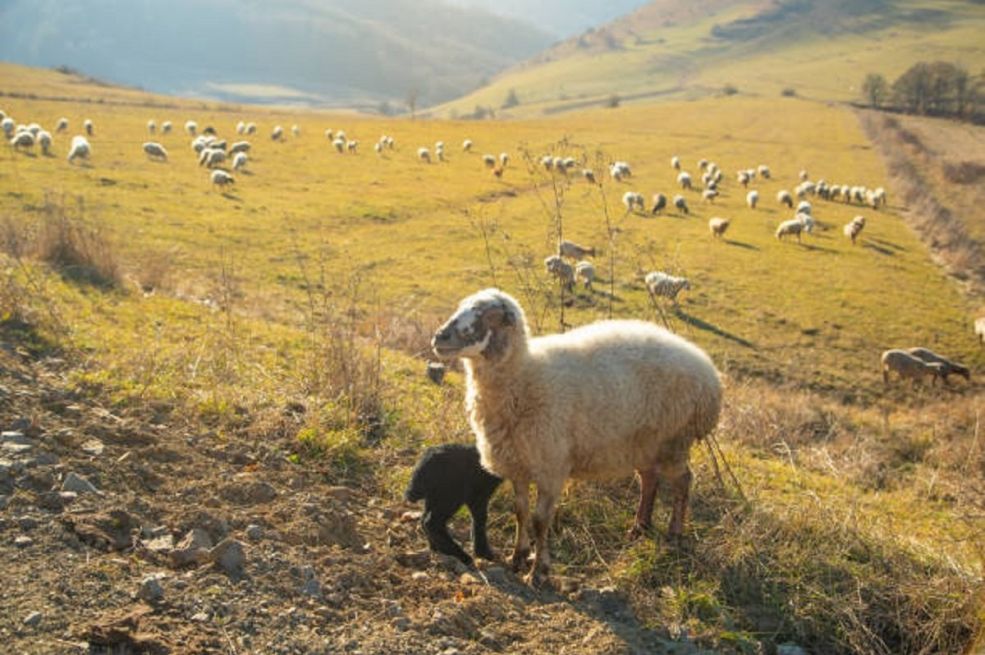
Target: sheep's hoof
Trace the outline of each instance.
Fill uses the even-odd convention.
[[[652,529],[651,525],[634,524],[634,526],[627,531],[626,535],[630,541],[634,541],[647,535]]]
[[[485,560],[494,562],[498,560],[496,553],[490,549],[485,549],[481,550],[477,549],[475,552],[476,556]]]
[[[549,567],[535,565],[531,571],[524,577],[524,582],[532,588],[541,589],[550,589],[552,585],[549,574]]]
[[[531,551],[528,549],[521,549],[519,550],[514,550],[510,560],[511,566],[514,572],[517,573],[526,568]]]

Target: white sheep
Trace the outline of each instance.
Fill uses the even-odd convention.
[[[739,171],[737,174],[737,180],[743,187],[747,187],[750,181],[750,177],[747,171]]]
[[[244,151],[239,151],[234,154],[232,166],[234,170],[238,171],[246,167],[248,160],[248,154]]]
[[[84,130],[88,136],[92,136],[94,131],[94,125],[92,119],[85,119],[83,123]]]
[[[797,207],[797,213],[812,214],[812,204],[808,201],[805,200],[800,202]]]
[[[746,200],[747,206],[751,209],[756,209],[758,202],[759,198],[759,194],[757,190],[752,190],[747,193]]]
[[[891,372],[895,372],[901,379],[909,379],[912,387],[918,381],[930,376],[932,386],[938,378],[944,381],[945,365],[938,362],[926,362],[903,350],[897,349],[890,349],[882,353],[881,359],[884,384],[888,384]]]
[[[300,137],[301,133],[301,131],[300,127],[296,124],[294,124],[291,128],[292,133],[295,138],[296,138]]]
[[[622,203],[626,206],[627,212],[632,212],[636,207],[641,211],[645,211],[645,200],[641,193],[628,191],[622,196]]]
[[[877,209],[880,206],[886,206],[887,202],[887,195],[885,189],[882,187],[877,187],[873,192],[874,205]]]
[[[237,122],[236,127],[236,133],[240,135],[244,135],[246,131],[246,126],[245,122],[241,120],[241,121]]]
[[[542,166],[549,171],[553,169],[553,165],[554,159],[551,155],[542,156],[540,161]]]
[[[473,141],[469,139],[465,139],[462,144],[462,148],[463,152],[471,152],[473,145]]]
[[[671,275],[660,271],[655,271],[647,274],[644,279],[645,284],[648,291],[653,297],[665,297],[677,303],[677,295],[683,290],[690,290],[691,287],[688,279]]]
[[[248,122],[246,128],[246,134],[248,135],[252,135],[256,133],[257,131],[257,127],[255,123],[251,122]]]
[[[12,137],[15,131],[15,121],[9,117],[4,117],[0,122],[0,129],[2,129],[6,137],[8,138]]]
[[[815,221],[812,215],[808,213],[796,213],[795,219],[800,221],[803,226],[803,230],[808,233],[812,235],[814,229]]]
[[[974,325],[974,331],[980,342],[985,343],[985,317],[980,317],[975,320]]]
[[[222,149],[206,148],[201,153],[199,160],[199,164],[211,169],[214,168],[225,161],[227,157],[226,153]]]
[[[783,240],[783,238],[792,235],[796,236],[798,242],[801,242],[801,234],[804,229],[804,223],[800,220],[796,218],[794,219],[785,221],[780,223],[775,233],[776,238],[779,240]]]
[[[43,155],[47,156],[51,155],[50,150],[52,143],[52,135],[48,132],[42,129],[37,136],[37,141],[42,151]]]
[[[347,145],[347,140],[341,137],[342,136],[337,136],[332,143],[337,152],[341,154],[344,153]]]
[[[374,146],[374,150],[377,154],[382,156],[382,155],[384,148],[383,143],[379,142],[377,142]]]
[[[56,128],[56,133],[61,133],[67,131],[69,126],[69,122],[67,118],[63,117],[57,121]]]
[[[704,201],[708,202],[713,203],[715,198],[720,194],[716,189],[712,188],[707,188],[702,193],[702,197]]]
[[[558,252],[559,256],[566,257],[577,260],[583,259],[586,257],[594,257],[596,254],[596,249],[593,247],[585,247],[568,240],[564,240],[560,243]]]
[[[588,183],[592,184],[596,184],[597,180],[593,170],[587,168],[582,170],[582,176]]]
[[[504,168],[506,167],[510,159],[509,154],[505,152],[500,152],[499,158],[500,166]]]
[[[229,154],[234,155],[240,152],[247,152],[251,149],[251,144],[247,141],[239,141],[233,143],[229,149]]]
[[[864,216],[856,216],[854,219],[844,226],[843,231],[846,237],[850,239],[853,245],[855,245],[858,236],[862,231],[865,225],[865,220]]]
[[[187,120],[184,126],[186,133],[191,136],[196,136],[198,128],[198,126],[196,122],[192,120]]]
[[[15,150],[22,149],[31,149],[35,144],[36,140],[33,134],[28,131],[19,131],[10,139],[10,144]]]
[[[807,171],[802,169],[799,173],[799,178],[803,183],[803,181],[807,181],[809,179],[809,175]]]
[[[161,131],[162,135],[167,135],[171,133],[173,125],[171,121],[164,121],[161,125]]]
[[[777,192],[777,202],[786,206],[791,209],[793,208],[793,200],[792,196],[789,191],[781,190]]]
[[[573,290],[574,280],[574,270],[572,266],[557,255],[553,255],[545,258],[544,262],[545,268],[548,273],[558,278],[568,291]]]
[[[276,125],[273,129],[271,133],[271,140],[278,141],[282,140],[284,131],[282,126]]]
[[[163,161],[168,161],[168,154],[164,146],[157,142],[145,142],[142,147],[144,151],[150,159],[157,159]]]
[[[235,180],[232,175],[220,169],[213,170],[210,177],[212,185],[216,187],[223,187],[234,184]]]
[[[151,135],[155,133],[157,129],[157,125],[155,120],[151,119],[147,121],[147,127],[148,131]]]
[[[431,155],[429,149],[425,147],[420,147],[417,152],[418,158],[421,161],[430,164],[431,162]]]
[[[594,265],[590,262],[586,261],[580,261],[575,266],[575,276],[582,281],[586,290],[591,290],[596,273]]]
[[[764,164],[760,164],[758,167],[758,172],[760,176],[764,179],[770,179],[771,175],[771,172],[768,166]]]
[[[485,166],[490,169],[495,168],[496,164],[496,157],[491,154],[483,154],[482,160]]]
[[[686,215],[689,214],[689,208],[687,204],[686,200],[683,196],[679,195],[675,195],[673,202],[675,207],[681,212]]]
[[[75,135],[72,140],[71,145],[67,159],[70,164],[76,159],[88,160],[91,155],[91,147],[86,138],[81,135]]]
[[[671,164],[672,168],[679,171],[681,168],[681,162],[679,157],[674,155],[671,159]]]
[[[657,193],[652,196],[652,200],[653,204],[651,214],[655,215],[666,208],[667,204],[667,197],[662,193]]]
[[[632,172],[628,163],[622,161],[618,161],[610,164],[610,177],[616,181],[621,181],[625,178],[628,178],[632,176]]]
[[[698,162],[698,166],[700,170],[705,171],[709,166],[709,161],[706,159],[700,159]]]
[[[709,228],[713,237],[718,238],[722,238],[730,225],[730,219],[715,217],[709,220]]]
[[[352,153],[356,153],[358,148],[359,142],[356,140],[350,140],[346,142],[346,148],[348,152]]]
[[[326,139],[330,141],[334,140],[334,133],[333,129],[329,128],[324,131],[324,135]]]
[[[692,187],[692,180],[690,174],[686,172],[682,172],[677,176],[677,181],[681,188],[685,190],[690,190]]]
[[[650,528],[658,480],[666,484],[674,500],[669,532],[675,538],[682,534],[690,489],[689,455],[692,444],[712,432],[721,412],[722,386],[717,370],[706,353],[682,337],[643,321],[603,321],[560,334],[531,338],[523,311],[514,298],[497,289],[487,289],[464,299],[452,317],[433,335],[432,348],[440,358],[463,358],[466,377],[466,409],[484,468],[513,483],[518,532],[511,562],[515,568],[525,566],[529,550],[529,484],[537,486],[537,503],[532,522],[535,541],[534,564],[528,580],[536,586],[548,577],[550,565],[548,534],[556,505],[567,479],[609,477],[638,472],[642,492],[631,534],[640,535]]]

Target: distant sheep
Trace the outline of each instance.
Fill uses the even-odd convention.
[[[686,215],[689,214],[689,208],[686,201],[684,197],[680,195],[676,195],[674,198],[674,205],[677,209],[677,210]]]
[[[610,165],[610,177],[616,181],[621,181],[632,176],[631,168],[628,163],[621,161],[617,161]]]
[[[142,147],[144,151],[150,159],[154,159],[164,161],[168,161],[168,154],[164,146],[156,142],[145,142]]]
[[[9,117],[4,117],[0,122],[0,129],[2,129],[6,137],[8,138],[12,137],[15,131],[15,121]]]
[[[282,140],[284,131],[282,126],[276,125],[273,129],[271,133],[271,140],[278,141]]]
[[[812,204],[807,201],[801,201],[797,207],[797,213],[812,214]]]
[[[173,126],[171,121],[164,121],[161,125],[161,131],[162,135],[167,135],[172,132]]]
[[[709,228],[713,237],[718,238],[722,238],[730,225],[730,219],[716,217],[709,220]]]
[[[210,148],[205,148],[202,152],[199,159],[199,164],[211,169],[226,161],[227,156],[223,150]]]
[[[497,160],[495,156],[491,154],[485,154],[482,158],[483,163],[486,167],[491,169],[496,167]]]
[[[213,186],[218,187],[224,187],[235,184],[235,180],[232,175],[220,169],[212,171],[210,178]]]
[[[454,557],[469,567],[474,561],[449,534],[447,524],[463,505],[468,507],[472,518],[472,538],[475,555],[488,560],[495,560],[495,555],[488,542],[486,530],[489,500],[503,480],[482,468],[478,449],[472,444],[448,444],[427,449],[416,466],[405,494],[405,499],[410,502],[424,501],[424,511],[420,521],[433,551]]]
[[[244,135],[246,131],[246,125],[244,121],[238,121],[235,128],[238,135]]]
[[[758,166],[758,172],[761,178],[766,179],[770,179],[771,175],[771,172],[768,166],[762,164]]]
[[[356,140],[349,140],[346,144],[346,148],[349,153],[356,153],[358,149],[359,142]]]
[[[746,171],[739,171],[737,174],[737,180],[743,187],[747,187],[750,181],[750,177]]]
[[[330,128],[329,128],[324,131],[324,135],[326,139],[330,141],[334,140],[334,131]]]
[[[473,142],[469,139],[465,139],[462,144],[462,150],[467,153],[472,151],[473,146]]]
[[[640,211],[645,211],[645,200],[641,193],[629,191],[622,196],[622,201],[628,212],[632,212],[636,207]]]
[[[557,278],[569,292],[573,289],[574,281],[574,270],[572,266],[566,262],[558,255],[552,255],[544,260],[545,269],[550,274]]]
[[[596,249],[592,247],[585,247],[568,240],[560,242],[558,254],[562,257],[568,257],[572,259],[579,260],[589,257],[594,257],[596,254]]]
[[[418,159],[423,162],[430,164],[431,162],[431,155],[429,149],[425,147],[422,147],[417,150]]]
[[[347,140],[340,136],[338,136],[333,140],[332,144],[338,153],[344,154],[347,144]]]
[[[783,240],[784,237],[791,236],[796,236],[798,242],[801,242],[801,234],[804,229],[804,223],[798,219],[792,219],[780,223],[775,233],[775,237],[779,240]]]
[[[673,156],[671,159],[671,165],[674,169],[679,171],[681,169],[681,165],[680,158],[677,156]]]
[[[806,181],[809,179],[809,175],[807,171],[802,169],[799,173],[799,179],[802,181]]]
[[[976,335],[981,343],[985,344],[985,317],[980,317],[975,320],[974,325],[974,331]]]
[[[747,193],[746,200],[747,205],[751,209],[756,209],[758,202],[759,198],[759,194],[757,190],[752,190]]]
[[[198,130],[198,126],[196,122],[192,120],[187,120],[184,126],[186,133],[191,136],[196,136]]]
[[[94,128],[93,121],[89,119],[85,119],[83,125],[85,131],[88,136],[93,136]]]
[[[33,134],[27,131],[22,131],[15,134],[10,141],[10,145],[16,150],[33,148],[35,144],[36,140]]]
[[[301,133],[301,131],[300,127],[296,124],[291,126],[292,135],[296,138],[300,137]]]
[[[907,349],[907,353],[926,363],[934,363],[942,365],[941,375],[942,381],[946,384],[950,375],[958,375],[970,382],[970,370],[968,367],[942,356],[929,349],[918,347]]]
[[[71,145],[67,159],[69,163],[71,163],[78,159],[88,160],[91,154],[91,147],[86,138],[80,135],[76,135],[72,140]]]
[[[856,216],[853,220],[844,226],[843,231],[846,237],[850,239],[854,246],[858,237],[864,228],[865,224],[865,218],[862,216]]]
[[[510,158],[508,153],[502,151],[499,156],[499,162],[501,167],[505,168],[508,163]]]
[[[705,189],[702,193],[702,197],[704,201],[708,202],[713,203],[715,198],[718,197],[719,193],[715,188]]]
[[[157,127],[156,122],[152,119],[147,121],[147,126],[148,132],[151,134],[155,134]]]
[[[232,144],[229,149],[229,154],[234,155],[241,152],[249,152],[251,145],[248,141],[239,141]]]
[[[42,151],[43,155],[47,156],[51,155],[50,150],[52,143],[52,137],[50,133],[42,129],[37,136],[37,141]]]
[[[662,193],[658,193],[652,196],[652,200],[653,204],[651,214],[655,215],[666,208],[667,204],[667,197]]]
[[[683,290],[690,290],[691,287],[689,282],[686,278],[673,276],[663,272],[655,271],[647,274],[644,279],[645,284],[648,291],[653,297],[664,297],[670,299],[676,303],[678,294]]]
[[[591,169],[582,169],[582,176],[588,183],[593,184],[597,183],[596,177],[594,173]]]
[[[686,172],[682,172],[677,176],[677,181],[681,188],[685,190],[689,190],[692,189],[692,180],[690,174]]]
[[[594,265],[590,262],[586,261],[579,261],[575,267],[575,276],[583,282],[585,289],[591,290],[596,273]]]
[[[792,196],[789,191],[782,190],[777,193],[777,202],[786,206],[791,209],[793,208],[793,200]]]
[[[800,221],[803,226],[803,231],[809,234],[813,233],[815,225],[815,221],[811,214],[802,212],[795,215],[795,219]]]
[[[239,171],[245,168],[247,164],[248,160],[248,154],[244,151],[240,151],[233,154],[233,159],[232,166],[234,170]]]
[[[246,134],[248,135],[252,135],[256,133],[257,131],[257,127],[255,123],[251,122],[247,124],[246,129]]]
[[[897,349],[892,349],[883,352],[881,359],[884,384],[888,384],[891,372],[895,372],[901,379],[909,379],[912,387],[919,380],[929,377],[933,386],[937,379],[944,379],[945,365],[937,362],[926,362],[903,350]]]
[[[63,117],[57,121],[56,128],[56,133],[61,133],[67,131],[69,126],[69,122],[67,118]]]

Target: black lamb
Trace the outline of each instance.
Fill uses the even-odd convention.
[[[475,445],[457,444],[448,444],[426,449],[413,473],[405,495],[406,500],[414,502],[424,499],[425,503],[422,524],[432,550],[455,557],[471,567],[473,559],[456,543],[447,530],[447,523],[463,505],[468,506],[472,519],[472,538],[475,555],[491,561],[496,557],[489,545],[486,532],[488,502],[502,480],[481,467],[479,454]]]

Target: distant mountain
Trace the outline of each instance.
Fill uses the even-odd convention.
[[[524,20],[559,37],[566,38],[624,15],[636,8],[646,4],[646,0],[609,0],[600,2],[599,0],[446,0],[452,4],[482,9],[503,16]]]
[[[375,106],[385,101],[402,108],[409,93],[416,91],[419,107],[446,100],[472,90],[493,74],[544,49],[554,39],[547,32],[520,21],[469,7],[454,7],[435,0],[101,0],[0,0],[0,59],[36,66],[66,65],[96,77],[159,92],[244,100],[315,104]]]
[[[663,98],[688,98],[732,92],[772,96],[795,95],[827,100],[861,100],[859,87],[866,72],[878,72],[892,79],[917,61],[945,60],[963,65],[973,75],[985,69],[985,48],[981,47],[985,26],[985,1],[976,0],[929,3],[924,0],[653,0],[620,19],[589,29],[496,76],[488,85],[458,100],[432,109],[432,115],[488,116],[490,109],[499,115],[531,115]]]

